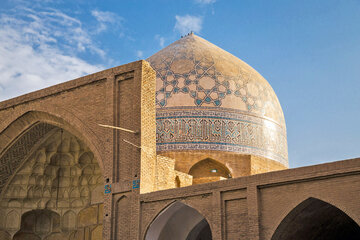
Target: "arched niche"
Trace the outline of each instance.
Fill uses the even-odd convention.
[[[61,128],[81,138],[90,149],[98,161],[100,167],[103,171],[103,161],[100,151],[101,144],[98,137],[94,133],[86,124],[74,115],[64,109],[54,106],[47,106],[25,109],[21,112],[14,114],[0,123],[0,157],[3,157],[13,145],[19,142],[24,135],[29,135],[29,130],[32,130],[31,138],[35,138],[38,140],[44,136],[48,131],[55,127]],[[38,128],[35,132],[33,129]],[[26,139],[22,139],[24,142]]]
[[[21,227],[19,231],[14,235],[14,239],[40,239],[46,236],[56,232],[60,232],[60,215],[52,211],[44,209],[39,210],[34,210],[24,213],[21,218]]]
[[[321,200],[314,198],[308,198],[293,209],[281,222],[275,231],[271,239],[274,240],[285,240],[289,239],[296,240],[352,240],[360,239],[360,228],[358,224],[345,213],[335,206]]]
[[[102,207],[103,192],[98,190],[103,187],[103,175],[96,157],[84,141],[73,133],[57,126],[42,122],[38,122],[25,132],[19,136],[2,157],[7,156],[9,160],[22,159],[12,170],[12,173],[2,191],[0,198],[0,205],[3,210],[10,213],[0,220],[5,222],[0,224],[4,230],[14,234],[20,229],[19,218],[14,213],[33,210],[52,211],[60,215],[59,232],[47,232],[41,233],[41,226],[48,226],[52,220],[44,215],[39,221],[37,233],[22,231],[18,234],[18,238],[29,237],[36,239],[38,235],[43,239],[53,239],[61,235],[67,236],[82,226],[77,215],[93,204],[91,200],[96,198],[96,217],[93,226],[102,226]],[[10,219],[13,225],[5,224]]]
[[[177,188],[181,187],[181,182],[179,177],[177,175],[175,178],[175,187]]]
[[[165,240],[169,239],[176,240],[211,240],[212,236],[210,226],[206,219],[195,209],[187,205],[180,202],[174,202],[159,213],[157,217],[153,221],[150,225],[145,235],[145,240]]]
[[[229,169],[223,164],[215,160],[210,158],[206,158],[198,162],[191,167],[189,171],[189,174],[193,176],[193,184],[197,184],[209,182],[217,181],[229,178],[231,178],[231,173]]]

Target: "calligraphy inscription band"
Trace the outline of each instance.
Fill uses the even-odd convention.
[[[218,150],[234,152],[240,152],[244,154],[253,154],[272,159],[281,163],[287,166],[286,130],[274,122],[266,119],[240,113],[231,113],[211,111],[203,111],[200,115],[198,110],[182,109],[177,111],[175,110],[158,111],[156,121],[157,131],[156,138],[158,151],[191,150]]]

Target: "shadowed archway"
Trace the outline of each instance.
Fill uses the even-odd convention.
[[[286,240],[290,239],[295,240],[355,240],[360,239],[360,229],[359,225],[341,210],[334,206],[321,200],[314,198],[308,198],[292,210],[282,221],[271,238],[273,240]]]
[[[60,215],[52,211],[45,209],[34,210],[24,213],[21,218],[21,227],[19,231],[15,235],[13,239],[16,240],[27,239],[32,240],[41,239],[48,235],[54,235],[60,232]],[[66,237],[63,235],[63,240]]]
[[[163,210],[155,219],[151,224],[148,229],[145,236],[145,240],[166,240],[170,239],[175,240],[212,240],[211,230],[209,225],[205,218],[196,210],[180,202],[175,202]]]
[[[229,169],[223,164],[215,160],[210,158],[207,158],[200,161],[193,165],[189,171],[189,174],[193,176],[193,184],[199,184],[209,182],[217,181],[229,178],[231,178],[231,173]]]
[[[14,235],[14,239],[80,239],[84,230],[89,232],[87,239],[101,239],[102,229],[103,176],[98,160],[91,150],[81,137],[75,136],[73,132],[68,131],[58,126],[43,122],[36,122],[19,134],[0,157],[1,162],[8,162],[9,170],[0,183],[0,190],[2,189],[0,196],[0,230]]]

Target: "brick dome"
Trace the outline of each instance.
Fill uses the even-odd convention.
[[[269,83],[254,69],[238,58],[209,42],[193,34],[189,34],[156,53],[147,59],[157,73],[156,86],[157,125],[157,149],[159,153],[186,151],[218,151],[254,155],[273,160],[284,166],[288,166],[286,131],[284,116],[278,98]]]

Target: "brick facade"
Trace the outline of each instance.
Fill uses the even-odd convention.
[[[0,203],[5,197],[5,193],[25,163],[28,155],[40,147],[39,140],[51,133],[52,129],[63,129],[84,143],[96,159],[103,178],[96,193],[92,195],[87,206],[73,217],[71,213],[52,210],[60,215],[61,228],[65,229],[72,220],[78,229],[68,235],[69,239],[98,239],[102,232],[103,239],[145,239],[147,231],[156,217],[175,202],[180,202],[194,209],[204,217],[210,226],[213,239],[270,239],[274,236],[283,236],[282,229],[277,230],[287,215],[308,199],[317,199],[339,209],[359,225],[360,221],[360,158],[295,169],[281,170],[283,167],[272,162],[267,162],[255,156],[241,156],[247,161],[242,161],[229,154],[224,156],[238,168],[244,169],[248,176],[235,175],[230,179],[190,186],[193,178],[188,174],[191,167],[206,156],[193,156],[191,164],[176,164],[173,158],[183,155],[156,156],[155,101],[155,73],[147,62],[139,61],[107,70],[12,99],[0,103],[0,183],[2,188]],[[21,216],[26,210],[9,209],[13,207],[10,200],[1,206],[0,229],[0,237],[10,240],[20,226]],[[134,131],[134,133],[100,127],[98,124],[118,126]],[[103,186],[111,184],[111,193],[103,193]],[[258,174],[268,169],[278,169],[282,171]],[[19,225],[10,226],[6,225],[10,220]],[[39,210],[43,209],[40,205],[33,208]],[[76,151],[70,149],[66,154]],[[221,155],[216,160],[221,162]],[[8,231],[9,227],[15,231]]]

